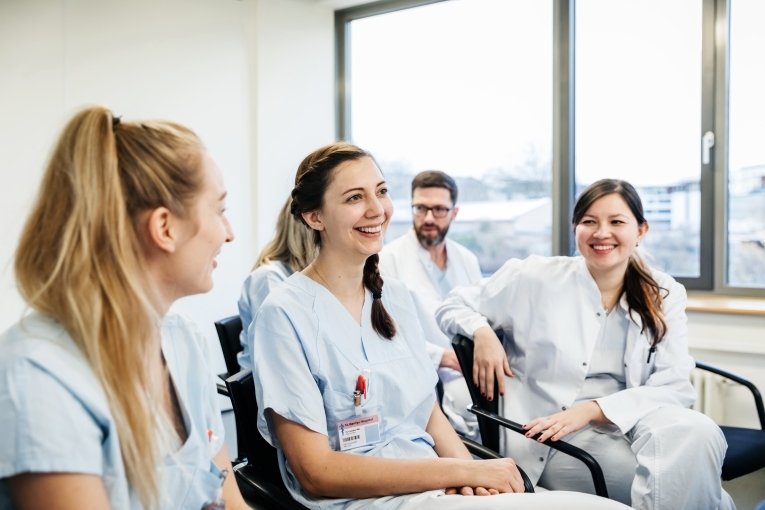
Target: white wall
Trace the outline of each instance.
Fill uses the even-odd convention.
[[[301,160],[313,150],[335,140],[334,109],[334,12],[329,7],[281,0],[260,0],[257,4],[257,40],[256,45],[257,75],[255,79],[255,89],[258,95],[256,128],[258,144],[256,159],[258,171],[256,198],[259,205],[256,221],[257,241],[261,246],[272,238],[278,212],[294,185],[295,172]]]
[[[688,312],[689,342],[691,354],[695,359],[712,364],[733,372],[750,380],[758,387],[761,393],[765,393],[765,316],[751,316]],[[721,424],[736,426],[756,428],[760,427],[751,393],[745,387],[738,385],[727,386],[724,418]]]
[[[18,320],[25,307],[13,284],[12,258],[21,228],[34,198],[50,148],[67,119],[82,106],[101,102],[126,119],[168,118],[187,124],[198,133],[222,170],[229,191],[228,214],[237,239],[219,255],[215,288],[208,294],[182,299],[176,306],[199,321],[219,353],[212,321],[237,312],[236,303],[242,282],[263,242],[270,238],[278,209],[291,187],[289,183],[299,160],[309,151],[334,139],[333,56],[333,14],[331,8],[294,0],[137,0],[124,2],[93,0],[0,1],[0,217],[0,332]],[[218,356],[216,370],[223,371],[222,357]]]

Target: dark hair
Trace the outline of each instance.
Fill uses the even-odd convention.
[[[333,171],[343,163],[367,157],[375,161],[371,154],[347,142],[337,142],[317,149],[302,160],[298,168],[295,180],[295,186],[291,193],[292,198],[291,213],[297,220],[308,226],[302,214],[308,212],[319,210],[324,206],[324,196],[333,178]],[[384,283],[378,268],[379,256],[375,254],[368,257],[364,265],[363,283],[374,295],[371,316],[373,329],[381,336],[390,340],[397,334],[394,321],[385,309],[380,297]],[[313,230],[313,240],[317,247],[321,247],[321,235],[319,231]]]
[[[626,295],[629,312],[636,311],[642,320],[642,333],[648,330],[653,339],[652,346],[655,346],[662,341],[667,331],[667,327],[663,314],[662,308],[663,301],[669,293],[668,289],[659,286],[648,268],[636,252],[630,258],[624,280],[622,293]],[[572,222],[574,229],[581,221],[587,211],[595,201],[607,195],[618,194],[624,199],[640,226],[646,223],[641,200],[635,188],[628,182],[615,179],[602,179],[592,184],[581,194],[574,208]]]
[[[420,173],[412,180],[412,197],[416,188],[429,188],[434,187],[447,189],[450,193],[450,197],[453,204],[456,204],[458,196],[458,188],[454,179],[444,172],[436,170],[428,170]]]

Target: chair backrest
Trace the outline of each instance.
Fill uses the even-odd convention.
[[[473,404],[486,411],[498,414],[498,386],[495,381],[494,393],[495,397],[491,402],[480,394],[480,389],[473,384],[473,363],[474,345],[472,340],[462,335],[456,335],[452,342],[457,357],[469,390]],[[499,424],[481,416],[477,416],[481,437],[481,443],[485,446],[497,452],[499,451],[500,443],[500,429]]]
[[[242,324],[241,319],[238,315],[225,318],[215,322],[215,326],[219,339],[224,357],[228,375],[233,375],[240,371],[240,367],[237,358],[237,354],[243,350],[242,346],[240,342],[240,334],[242,330]]]
[[[237,430],[242,432],[237,434],[243,444],[239,446],[239,451],[246,457],[248,464],[267,480],[277,487],[287,492],[282,480],[279,468],[277,450],[268,443],[260,434],[257,427],[258,405],[254,385],[254,381],[251,370],[247,369],[233,375],[226,380],[235,416]]]

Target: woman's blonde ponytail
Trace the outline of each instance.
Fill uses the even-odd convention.
[[[36,202],[23,230],[15,258],[15,271],[18,288],[29,306],[60,321],[85,356],[102,386],[115,421],[128,480],[145,508],[157,506],[159,494],[158,472],[159,458],[157,415],[165,412],[156,402],[162,402],[163,381],[158,381],[150,375],[162,372],[157,301],[147,277],[141,246],[134,226],[137,214],[152,207],[166,206],[182,214],[185,201],[201,188],[201,176],[196,163],[201,146],[196,136],[188,129],[172,123],[116,123],[111,112],[104,107],[92,107],[79,112],[67,125],[58,141],[46,170]]]

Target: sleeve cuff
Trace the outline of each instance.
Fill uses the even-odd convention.
[[[468,320],[465,325],[464,330],[472,339],[474,336],[475,331],[483,327],[491,327],[491,326],[485,317],[476,317]]]
[[[612,405],[614,394],[606,397],[600,398],[594,400],[600,407],[605,417],[613,423],[600,424],[598,423],[591,423],[592,428],[599,432],[608,434],[623,435],[632,428],[632,425],[627,426],[626,420],[619,420],[619,413],[614,410]]]
[[[446,349],[430,342],[426,342],[426,350],[428,355],[436,370],[440,367],[441,360]]]

